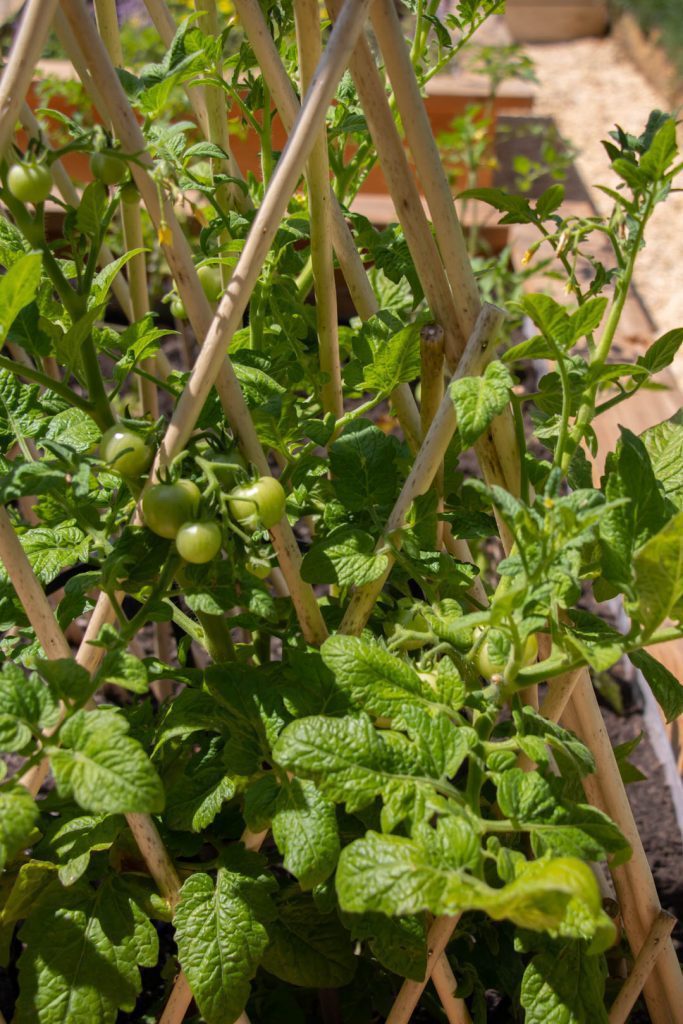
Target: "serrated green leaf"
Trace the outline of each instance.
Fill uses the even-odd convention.
[[[635,588],[637,603],[637,615],[646,633],[651,632],[668,617],[679,619],[683,616],[683,606],[680,601],[683,596],[683,512],[679,512],[657,533],[634,553]]]
[[[440,865],[415,841],[397,836],[368,832],[364,838],[351,842],[341,853],[336,878],[337,893],[342,910],[358,913],[373,911],[391,915],[411,914],[427,910],[434,914],[458,914],[470,910],[482,910],[495,920],[509,919],[520,927],[556,934],[590,937],[594,934],[608,944],[613,941],[614,927],[602,910],[599,889],[590,868],[580,860],[568,856],[525,863],[518,877],[501,888],[493,888],[472,875]]]
[[[96,890],[82,880],[65,889],[56,880],[42,893],[33,912],[21,929],[20,935],[25,947],[19,961],[20,992],[14,1019],[17,1024],[80,1024],[85,1021],[101,1024],[114,1024],[119,1009],[133,1011],[141,986],[138,966],[154,967],[158,957],[158,940],[155,928],[128,892],[124,882],[115,877],[107,877]]]
[[[0,785],[0,871],[20,851],[27,840],[38,816],[38,809],[31,794],[17,782],[11,780]]]
[[[269,925],[270,943],[263,956],[262,965],[264,969],[287,983],[308,988],[337,988],[348,984],[354,976],[357,964],[350,938],[334,913],[324,915],[320,914],[311,898],[301,895],[282,903],[276,920]]]
[[[268,943],[268,933],[262,921],[261,900],[255,902],[252,897],[258,882],[223,868],[219,868],[215,883],[210,876],[199,872],[192,875],[183,885],[174,919],[179,959],[199,1008],[207,1024],[226,1024],[236,1020],[244,1008],[250,992],[250,982],[256,972]]]
[[[683,712],[683,686],[673,673],[660,662],[645,650],[630,652],[629,658],[632,663],[642,674],[648,683],[655,698],[663,711],[667,722],[675,721]]]
[[[84,189],[76,216],[76,223],[79,231],[91,238],[100,237],[104,215],[108,200],[107,190],[101,181],[93,181]]]
[[[333,443],[330,449],[330,466],[336,495],[345,507],[352,511],[360,511],[372,506],[387,507],[394,499],[398,484],[398,476],[395,461],[397,445],[396,439],[386,435],[377,427],[364,421],[358,421]]]
[[[120,714],[107,710],[89,712],[79,711],[66,721],[59,734],[60,746],[49,749],[59,794],[71,796],[85,811],[119,813],[157,813],[164,809],[164,792],[160,779],[141,745],[128,735],[128,723]]]
[[[587,953],[585,943],[576,941],[535,955],[524,972],[520,997],[521,1005],[526,1011],[525,1024],[607,1024],[608,1018],[604,1005],[605,971],[603,959]]]
[[[72,658],[63,658],[47,660],[38,659],[36,665],[38,672],[48,683],[53,690],[60,698],[78,703],[84,702],[93,692],[93,683],[87,671]]]
[[[422,982],[426,974],[428,950],[425,915],[393,918],[377,913],[366,914],[343,914],[344,924],[349,928],[353,938],[362,941],[366,939],[373,954],[382,965],[400,977]]]
[[[454,381],[450,386],[450,393],[456,412],[459,434],[464,445],[469,447],[481,436],[495,417],[502,413],[509,401],[514,382],[507,369],[500,361],[494,361],[487,366],[481,377],[465,377]]]
[[[57,723],[59,716],[59,709],[49,690],[36,675],[26,676],[19,666],[10,662],[5,662],[0,673],[0,751],[7,753],[19,751],[28,744],[34,734]]]
[[[394,390],[400,383],[413,381],[420,375],[420,350],[419,337],[422,324],[418,322],[407,326],[386,338],[374,353],[372,365],[365,367],[365,385],[368,389],[387,394]]]
[[[58,875],[63,886],[70,886],[80,878],[89,865],[91,853],[109,849],[125,826],[125,819],[118,815],[79,815],[65,819],[61,817],[50,821],[44,831],[44,837],[36,848],[36,855],[55,858],[59,864]]]
[[[40,282],[42,265],[42,255],[37,252],[32,252],[22,256],[7,269],[0,281],[0,343],[4,342],[13,323],[21,310],[32,302],[35,297]]]
[[[124,254],[106,265],[94,277],[88,300],[88,308],[99,307],[106,299],[112,284],[116,276],[127,263],[136,256],[147,251],[143,247],[130,250],[127,250]]]
[[[216,740],[209,744],[207,750],[191,760],[184,772],[169,789],[167,795],[166,820],[170,828],[198,832],[208,827],[219,812],[223,803],[231,798],[235,792],[235,783],[226,773],[223,757],[222,741]]]
[[[516,767],[503,773],[498,782],[498,802],[503,814],[510,818],[517,827],[530,832],[533,850],[539,855],[548,852],[559,855],[573,855],[595,861],[603,859],[607,853],[615,855],[617,864],[630,856],[630,847],[616,825],[603,812],[587,804],[573,804],[563,801],[558,788],[534,771],[526,772]]]
[[[284,867],[295,876],[304,890],[310,889],[327,879],[334,871],[340,851],[340,842],[334,805],[322,796],[313,782],[293,778],[289,780],[285,778],[276,799],[272,821],[273,837],[283,857]]]
[[[650,428],[641,434],[640,438],[648,452],[655,475],[666,495],[679,510],[683,509],[683,412],[678,411],[673,417]]]
[[[20,542],[39,581],[44,584],[50,583],[63,569],[78,562],[87,560],[91,539],[69,520],[55,527],[34,527],[20,535]]]
[[[369,534],[353,527],[343,526],[322,540],[316,541],[304,556],[301,566],[301,576],[307,583],[335,583],[341,586],[362,586],[379,578],[388,568],[388,557],[384,554],[375,552],[375,539]]]
[[[145,664],[138,658],[126,651],[119,649],[115,649],[106,652],[96,678],[96,684],[98,688],[106,683],[111,683],[137,694],[145,694],[148,690],[148,674]]]
[[[47,439],[54,440],[76,452],[82,453],[89,452],[92,448],[101,439],[101,432],[90,416],[81,409],[71,408],[58,413],[49,423],[46,434]]]

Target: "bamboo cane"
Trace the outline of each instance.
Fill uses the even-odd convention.
[[[258,0],[236,0],[235,6],[286,131],[290,134],[299,114],[299,102],[269,31]],[[331,225],[332,243],[353,302],[360,318],[366,321],[377,312],[379,307],[364,266],[337,198],[330,187]],[[392,392],[391,399],[408,444],[412,451],[416,451],[421,440],[419,412],[408,383],[402,383]]]
[[[457,998],[457,981],[444,951],[435,963],[431,977],[447,1017],[449,1024],[472,1024],[472,1020],[464,1000]]]
[[[444,332],[440,325],[432,324],[421,328],[420,337],[421,376],[420,374],[421,396],[420,407],[422,434],[426,435],[443,398],[444,390]],[[444,463],[438,467],[434,480],[434,487],[437,497],[437,512],[443,512]],[[440,520],[437,524],[436,546],[439,550],[443,543],[444,523]]]
[[[582,779],[588,800],[600,808],[614,820],[632,847],[632,858],[623,865],[610,868],[628,939],[634,955],[638,954],[661,909],[656,888],[594,692],[589,671],[585,668],[580,674],[570,701],[565,709],[564,718],[569,726],[587,746],[595,758],[597,772]],[[664,947],[644,988],[644,994],[653,1024],[675,1024],[679,1009],[683,1004],[683,978],[671,938],[662,940]]]
[[[28,0],[6,63],[0,83],[0,155],[4,155],[12,137],[22,104],[28,91],[32,78],[50,29],[54,12],[57,6],[57,0]]]
[[[343,415],[343,396],[338,335],[337,301],[331,236],[330,173],[326,132],[324,121],[310,154],[306,171],[310,227],[310,246],[315,296],[320,369],[326,378],[321,389],[321,403],[324,413],[332,413],[337,420]],[[322,51],[318,0],[293,0],[300,73],[301,93],[305,93],[312,79]]]
[[[13,529],[4,506],[0,511],[0,557],[42,647],[49,660],[71,658],[71,650],[56,620],[45,595],[31,567],[27,557]],[[128,814],[126,818],[149,870],[164,897],[172,903],[176,897],[180,884],[171,860],[149,815]],[[35,775],[31,780],[21,779],[35,796]],[[42,761],[47,766],[47,757]]]
[[[113,65],[123,67],[123,55],[115,0],[95,0],[94,8],[99,32]],[[135,320],[141,319],[149,310],[148,290],[145,253],[141,252],[129,259],[127,266],[133,316]],[[121,207],[125,247],[127,251],[143,248],[142,222],[139,205],[122,202]],[[139,381],[139,389],[142,414],[150,416],[153,421],[158,417],[158,397],[154,382],[142,376]],[[156,371],[156,364],[154,359],[147,359],[142,364],[143,368],[153,375]]]
[[[443,954],[459,919],[458,916],[443,916],[436,918],[430,927],[427,940],[428,948],[428,961],[426,975],[423,981],[405,980],[386,1020],[386,1024],[408,1024],[415,1008],[431,976],[434,966]]]
[[[645,983],[665,946],[665,942],[670,936],[676,923],[676,917],[662,910],[655,920],[649,933],[636,958],[631,972],[612,1005],[609,1012],[609,1024],[626,1024],[629,1015]]]
[[[448,182],[415,75],[406,41],[403,35],[394,0],[376,0],[371,13],[373,27],[380,47],[418,175],[431,215],[437,242],[454,299],[460,332],[465,339],[472,330],[481,302],[475,278],[471,266],[464,237]],[[520,462],[510,412],[506,411],[492,423],[491,431],[497,452],[500,472],[510,493],[519,495],[520,479]],[[446,357],[453,370],[458,353],[452,345],[452,336],[446,336]]]
[[[456,427],[456,413],[450,394],[446,394],[440,405],[427,434],[416,456],[410,473],[398,497],[387,522],[384,535],[396,544],[398,540],[393,534],[400,530],[412,502],[430,487],[441,463]],[[482,308],[473,332],[467,344],[453,379],[480,374],[491,354],[496,334],[504,317],[502,311],[486,302]],[[389,575],[394,560],[392,554],[387,552],[388,567],[380,578],[358,589],[349,603],[340,628],[341,632],[356,635],[360,634]]]
[[[296,181],[307,154],[304,148],[312,141],[316,120],[321,118],[349,48],[348,35],[337,35],[334,48],[327,50],[322,73],[314,90],[299,139],[285,172],[287,178],[280,177],[269,207],[265,201],[234,273],[231,284],[212,325],[210,308],[197,278],[189,248],[167,198],[160,206],[156,186],[141,165],[133,168],[134,177],[157,230],[171,236],[164,250],[197,337],[207,339],[186,389],[179,402],[164,439],[150,479],[184,446],[214,381],[235,435],[246,456],[263,475],[270,470],[230,361],[223,354],[238,324],[275,230],[288,199],[289,177]],[[62,0],[63,9],[84,53],[88,54],[89,70],[107,99],[108,113],[125,150],[141,154],[140,163],[150,164],[137,121],[81,0]],[[312,588],[302,582],[299,571],[301,557],[289,524],[284,520],[270,532],[304,635],[311,643],[320,643],[327,633]],[[351,42],[360,29],[367,0],[361,8],[348,10],[344,31],[349,30]],[[286,161],[284,153],[275,179]]]

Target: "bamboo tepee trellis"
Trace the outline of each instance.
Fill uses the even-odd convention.
[[[24,101],[38,59],[53,25],[100,113],[127,152],[140,154],[132,174],[156,229],[194,331],[204,343],[164,437],[151,478],[185,446],[209,391],[216,386],[227,418],[245,455],[263,475],[270,470],[227,353],[282,216],[302,174],[306,173],[314,236],[312,246],[322,353],[332,385],[324,400],[328,409],[339,410],[336,312],[331,273],[334,250],[361,318],[368,318],[377,310],[377,303],[343,214],[328,186],[324,118],[343,73],[351,69],[374,143],[428,303],[443,332],[446,363],[455,375],[480,373],[485,365],[502,315],[491,306],[482,307],[449,188],[424,109],[393,0],[329,0],[328,9],[336,24],[322,53],[317,1],[294,0],[298,39],[303,53],[301,108],[256,0],[236,0],[236,10],[290,137],[215,315],[199,284],[189,248],[168,199],[160,200],[141,131],[114,69],[121,61],[115,0],[95,0],[97,26],[81,0],[29,0],[0,84],[0,151],[6,151],[19,118],[31,134],[38,128]],[[571,727],[594,753],[598,772],[584,781],[588,800],[614,818],[633,848],[632,859],[611,871],[626,934],[636,962],[609,1014],[612,1024],[625,1021],[642,987],[653,1024],[676,1024],[683,1006],[683,979],[670,936],[673,920],[662,910],[587,669],[552,681],[540,712]],[[417,452],[415,463],[386,528],[400,526],[411,501],[434,481],[456,422],[451,401],[441,401],[423,440],[421,418],[408,387],[404,384],[391,395],[408,443]],[[70,648],[17,539],[4,508],[0,512],[0,556],[47,656],[70,657]],[[436,918],[429,932],[429,964],[424,982],[404,981],[387,1024],[408,1022],[426,984],[432,979],[450,1022],[470,1020],[444,952],[458,918]],[[282,575],[276,579],[281,590],[290,594],[304,636],[312,645],[321,643],[327,632],[312,590],[300,577],[300,552],[286,519],[270,532]],[[503,415],[476,449],[485,478],[515,492],[518,486],[518,462],[511,422]],[[160,892],[174,905],[179,891],[179,879],[150,816],[131,813],[127,819]],[[201,129],[225,150],[230,175],[240,174],[229,149],[225,103],[221,90],[188,89]],[[385,89],[363,34],[370,16],[434,226],[432,232],[387,101]],[[113,616],[109,598],[101,594],[75,660],[93,673],[103,652],[88,643]],[[144,312],[144,261],[135,261],[116,287],[123,307],[136,317]],[[367,620],[384,579],[356,591],[341,629],[358,634]],[[162,1024],[182,1022],[193,994],[181,972],[161,1018]],[[146,0],[149,13],[166,45],[176,29],[163,0]],[[58,162],[53,167],[54,180],[67,200],[74,201],[74,188]],[[36,794],[50,768],[46,760],[23,781]],[[132,239],[140,231],[137,211],[129,215],[126,231]],[[460,557],[468,553],[447,532],[443,541]],[[196,9],[212,16],[214,0],[197,0]],[[265,836],[244,834],[245,845],[257,848]],[[142,394],[147,409],[154,410],[154,393]],[[500,524],[505,547],[511,538]]]

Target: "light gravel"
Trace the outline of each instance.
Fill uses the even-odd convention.
[[[607,155],[600,142],[616,124],[633,133],[640,134],[652,109],[668,110],[666,99],[657,93],[610,36],[602,38],[547,44],[528,44],[525,48],[535,63],[539,83],[535,106],[536,113],[554,118],[560,131],[578,150],[577,169],[587,186],[598,184],[614,187],[616,178],[609,170]],[[654,213],[646,239],[646,247],[640,255],[635,277],[636,285],[660,333],[683,325],[683,193],[674,193]],[[590,187],[591,199],[600,213],[609,213],[612,201],[597,189]],[[679,356],[675,369],[679,383],[683,388],[683,357]],[[677,183],[683,188],[682,173]],[[683,144],[683,133],[679,133],[679,142]]]

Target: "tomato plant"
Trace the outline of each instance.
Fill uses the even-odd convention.
[[[683,713],[683,690],[656,656],[658,644],[683,637],[683,425],[677,416],[639,433],[623,428],[594,484],[599,418],[650,385],[680,349],[683,330],[673,326],[631,362],[614,358],[616,333],[650,217],[677,184],[676,123],[657,111],[639,135],[617,129],[605,145],[616,187],[609,217],[566,210],[561,182],[533,194],[477,186],[476,171],[489,142],[476,115],[463,124],[471,197],[534,233],[524,274],[498,273],[493,291],[512,316],[484,303],[451,203],[451,191],[429,146],[415,144],[424,112],[410,89],[392,91],[397,61],[420,90],[463,49],[499,0],[414,5],[403,30],[387,0],[372,7],[375,50],[357,47],[349,75],[336,57],[361,28],[364,3],[345,4],[338,30],[318,17],[305,29],[305,4],[200,4],[147,65],[128,52],[118,74],[84,28],[81,0],[62,0],[61,6],[105,111],[41,109],[38,133],[0,166],[0,443],[0,653],[0,890],[0,947],[11,983],[0,991],[1,1012],[18,1024],[114,1024],[120,1019],[181,1021],[194,998],[193,1021],[393,1021],[432,970],[438,987],[420,997],[419,1019],[443,1020],[436,998],[455,974],[461,1017],[482,1024],[490,1010],[514,1023],[606,1024],[625,960],[638,953],[658,912],[642,850],[629,862],[635,830],[590,680],[625,658],[642,672],[669,721]],[[94,181],[65,199],[60,223],[44,216],[51,167],[92,151]],[[379,155],[403,223],[376,227],[353,203]],[[645,996],[675,1020],[677,971],[673,946],[665,938]],[[614,871],[621,913],[608,917],[592,866]],[[258,162],[242,174],[230,144],[233,134],[259,142]],[[358,313],[340,322],[335,284],[342,275]],[[630,619],[623,631],[599,613],[618,597]],[[490,80],[527,66],[506,47]],[[332,48],[310,90],[310,57],[322,41]],[[409,147],[433,218],[428,224],[405,149]],[[275,102],[283,125],[297,135],[281,154]],[[116,58],[115,29],[102,17],[104,41]],[[170,295],[174,330],[159,312]],[[20,25],[16,46],[34,52]]]

